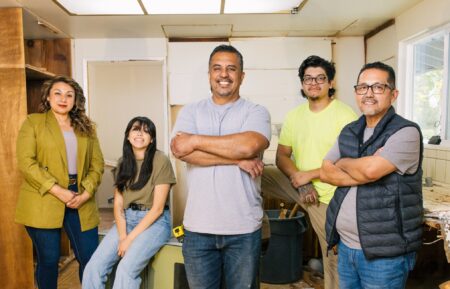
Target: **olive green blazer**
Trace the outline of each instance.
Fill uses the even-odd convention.
[[[68,189],[68,171],[65,141],[61,130],[53,113],[49,112],[29,115],[20,128],[17,143],[17,156],[19,169],[24,177],[17,204],[15,222],[37,228],[61,228],[63,223],[65,208],[65,204],[49,192],[50,188],[56,183],[63,187]],[[78,209],[82,231],[88,230],[98,226],[99,218],[94,194],[101,180],[104,168],[104,161],[97,137],[87,137],[76,134],[77,142],[77,179],[79,192],[87,191],[92,197]]]

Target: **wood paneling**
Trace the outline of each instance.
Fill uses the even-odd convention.
[[[62,75],[71,76],[71,39],[51,39],[49,40],[25,40],[25,55],[26,63],[41,69],[57,75]]]
[[[26,86],[27,88],[27,113],[29,114],[38,112],[39,104],[40,104],[42,81],[40,80],[27,80]]]
[[[0,52],[0,68],[23,68],[24,64],[23,30],[22,10],[19,8],[4,8],[0,10],[0,37],[1,41]]]
[[[29,64],[38,68],[45,68],[45,61],[46,57],[44,47],[44,40],[25,40],[25,61],[28,65]]]
[[[0,10],[0,106],[2,110],[0,117],[0,160],[0,178],[1,182],[0,193],[2,197],[0,215],[2,223],[0,227],[0,288],[17,289],[34,288],[32,244],[23,227],[14,222],[15,210],[20,184],[22,179],[17,167],[16,157],[16,142],[20,126],[26,116],[27,110],[25,69],[23,40],[22,13],[21,8],[5,8]]]
[[[54,39],[52,40],[45,40],[44,46],[45,50],[45,68],[49,71],[57,75],[71,76],[71,39]]]
[[[27,70],[27,85],[28,107],[28,113],[34,113],[38,111],[41,95],[41,89],[42,85],[46,79],[49,79],[56,75],[62,75],[71,76],[71,39],[51,39],[49,40],[25,40],[25,58]]]
[[[0,157],[0,177],[1,181],[0,192],[2,199],[2,208],[0,211],[0,218],[2,221],[0,228],[0,247],[3,251],[0,255],[0,288],[18,289],[27,288],[33,288],[33,266],[32,247],[31,242],[25,231],[23,226],[19,225],[14,222],[15,210],[20,184],[22,179],[17,167],[16,157],[16,142],[19,129],[26,115],[26,95],[25,70],[18,68],[0,68],[0,107],[2,107],[2,112],[0,115]]]

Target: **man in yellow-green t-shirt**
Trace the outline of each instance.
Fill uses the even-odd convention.
[[[263,177],[263,192],[275,190],[278,185],[278,192],[271,195],[280,195],[280,191],[302,206],[308,214],[312,225],[319,239],[324,261],[325,288],[329,289],[338,288],[337,259],[333,254],[327,254],[326,250],[327,246],[325,236],[325,220],[327,207],[335,191],[336,187],[320,181],[319,172],[323,159],[335,142],[342,128],[350,122],[356,119],[356,113],[347,105],[333,97],[335,91],[333,87],[334,83],[335,69],[333,63],[317,56],[310,56],[300,65],[299,74],[302,86],[301,93],[309,102],[300,105],[288,113],[282,128],[279,140],[276,157],[276,165],[282,173],[274,169],[265,171]],[[311,182],[314,189],[304,190]]]

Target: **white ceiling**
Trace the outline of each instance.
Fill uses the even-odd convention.
[[[81,38],[140,38],[163,37],[268,37],[291,36],[317,36],[321,37],[338,36],[360,36],[364,35],[405,11],[423,0],[308,0],[303,8],[298,14],[249,14],[227,15],[152,15],[130,16],[70,16],[51,0],[0,0],[0,7],[23,7],[27,11],[24,22],[26,38],[64,37]],[[32,27],[38,17],[55,29],[60,30],[59,34],[52,33],[41,27]]]

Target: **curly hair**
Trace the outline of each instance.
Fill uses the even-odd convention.
[[[58,76],[46,81],[43,85],[41,91],[41,101],[39,105],[39,112],[46,112],[51,109],[49,101],[47,99],[54,84],[61,82],[65,83],[69,85],[74,89],[75,93],[75,98],[74,105],[69,114],[71,124],[74,129],[74,131],[82,135],[90,137],[95,134],[95,127],[93,122],[89,118],[86,114],[85,105],[86,99],[84,95],[83,91],[79,84],[71,78],[64,76]]]
[[[303,81],[305,72],[307,68],[312,67],[319,67],[323,69],[327,75],[328,81],[330,82],[334,79],[336,72],[335,68],[334,63],[326,60],[320,57],[315,55],[311,55],[303,61],[298,70],[298,75],[302,83]],[[331,97],[335,94],[335,90],[334,88],[330,88],[328,92],[329,97]],[[306,98],[306,96],[303,90],[304,89],[301,90],[302,96]]]

